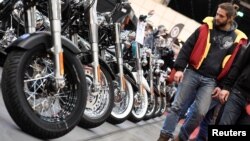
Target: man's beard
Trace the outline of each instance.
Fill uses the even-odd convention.
[[[227,20],[221,23],[220,23],[215,20],[215,26],[218,28],[222,28],[226,26],[228,22]]]

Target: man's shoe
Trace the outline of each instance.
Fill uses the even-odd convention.
[[[171,137],[172,136],[162,133],[160,133],[160,136],[157,141],[168,141]]]

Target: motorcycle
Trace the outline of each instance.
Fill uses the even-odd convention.
[[[89,30],[79,33],[80,37],[79,47],[88,52],[92,55],[99,52],[99,60],[101,68],[105,68],[108,70],[106,76],[109,73],[112,79],[107,81],[113,88],[109,88],[109,92],[108,96],[113,99],[108,100],[107,102],[107,98],[100,101],[105,101],[98,105],[108,105],[101,109],[97,107],[98,111],[92,110],[93,114],[86,115],[82,120],[81,126],[85,128],[92,128],[100,125],[106,120],[114,124],[117,124],[125,121],[131,112],[133,104],[133,92],[131,84],[125,79],[123,75],[122,69],[123,68],[119,67],[119,72],[114,71],[121,62],[119,62],[114,68],[112,65],[114,61],[115,64],[116,60],[111,62],[105,59],[105,54],[106,49],[110,46],[116,46],[117,50],[120,46],[119,38],[120,30],[119,23],[113,23],[112,17],[114,12],[119,8],[122,7],[122,2],[117,1],[115,8],[110,12],[101,13],[94,11],[95,7],[91,8],[89,14],[92,13],[93,14],[89,16],[90,18],[97,17],[97,21],[91,22],[96,24],[89,25],[90,31],[96,30],[95,32],[91,32],[90,36],[85,32]],[[87,42],[91,39],[94,39],[97,44],[93,44],[93,40],[91,41],[92,45]],[[94,81],[94,74],[93,76],[90,80]],[[88,94],[93,96],[93,91]],[[87,23],[91,23],[87,17]],[[119,58],[115,59],[121,61],[121,58],[117,57]],[[96,96],[101,96],[105,94],[99,94]],[[94,56],[93,61],[96,63],[95,58]],[[98,35],[96,31],[98,26]],[[84,63],[87,65],[89,62]],[[92,87],[94,83],[91,83]],[[91,118],[87,118],[88,115]],[[80,23],[85,23],[84,21]],[[119,53],[121,51],[116,51]],[[95,4],[92,5],[95,6]],[[95,55],[98,56],[98,54]]]
[[[110,68],[104,60],[100,57],[98,33],[98,18],[96,8],[97,0],[90,1],[81,1],[75,3],[75,7],[73,8],[74,12],[69,21],[70,25],[69,33],[73,42],[81,49],[83,53],[87,55],[87,59],[86,56],[83,62],[82,60],[83,70],[85,71],[88,91],[87,102],[85,110],[80,121],[79,126],[86,128],[93,128],[99,126],[104,123],[109,116],[112,110],[114,103],[114,92],[113,83],[112,83],[115,78]]]
[[[122,52],[122,47],[121,38],[120,36],[121,32],[120,28],[121,24],[117,22],[113,24],[112,17],[113,13],[115,12],[117,8],[121,6],[122,7],[123,2],[117,2],[116,6],[115,7],[111,12],[107,12],[100,14],[100,19],[102,19],[102,21],[99,27],[100,27],[100,33],[99,33],[101,38],[99,43],[100,43],[102,47],[101,50],[101,55],[104,60],[108,63],[114,73],[116,78],[113,82],[114,86],[114,106],[110,115],[107,121],[114,124],[118,124],[123,122],[127,119],[130,114],[132,110],[134,98],[133,90],[131,85],[129,81],[124,77],[123,65]],[[115,48],[115,51],[113,53],[110,49],[110,48]],[[106,40],[109,39],[111,40]]]
[[[87,94],[85,92],[87,91],[85,74],[82,67],[81,60],[81,50],[77,47],[69,40],[61,36],[61,23],[61,10],[61,5],[59,0],[49,0],[50,17],[51,33],[45,32],[35,32],[35,6],[38,1],[28,0],[23,0],[24,8],[24,21],[26,34],[24,34],[19,37],[4,50],[7,52],[7,57],[4,64],[2,76],[2,89],[3,99],[7,109],[11,117],[18,126],[25,132],[33,136],[43,139],[50,139],[60,137],[68,133],[78,124],[80,120],[86,105]]]

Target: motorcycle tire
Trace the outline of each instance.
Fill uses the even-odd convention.
[[[160,97],[160,102],[161,102],[160,106],[160,110],[158,114],[157,112],[155,115],[156,118],[158,116],[159,117],[163,115],[164,113],[165,111],[166,113],[167,104],[165,98],[166,97]]]
[[[144,117],[144,120],[148,120],[152,118],[153,118],[154,114],[156,110],[157,102],[157,96],[156,95],[150,96],[150,93],[148,93],[148,105],[147,112]]]
[[[35,137],[42,139],[51,139],[61,137],[69,132],[79,123],[86,104],[86,94],[83,93],[86,91],[86,84],[85,75],[80,62],[71,52],[64,48],[64,65],[65,87],[57,89],[53,85],[55,81],[54,76],[54,55],[41,45],[40,46],[36,46],[29,50],[19,49],[14,49],[9,53],[5,63],[2,75],[2,89],[3,99],[6,106],[7,110],[14,121],[23,131]]]
[[[147,91],[144,89],[143,88],[142,95],[139,94],[139,92],[135,93],[134,98],[134,105],[131,113],[128,119],[133,122],[136,123],[142,120],[144,117],[147,111],[148,102],[148,98]],[[138,99],[137,97],[141,98],[140,99],[138,102],[137,98]]]
[[[93,128],[99,126],[104,123],[109,116],[110,116],[114,103],[114,92],[113,85],[112,81],[113,81],[110,75],[106,69],[104,67],[100,66],[100,70],[101,74],[100,79],[103,80],[99,83],[102,84],[107,84],[98,92],[105,92],[102,94],[98,93],[96,96],[92,95],[91,92],[93,81],[92,71],[92,67],[86,67],[85,65],[85,72],[87,81],[88,91],[88,97],[85,111],[84,112],[80,121],[79,126],[83,127],[84,128]]]
[[[123,122],[127,119],[131,112],[133,107],[133,101],[134,95],[132,86],[129,81],[125,80],[125,96],[120,96],[116,93],[120,93],[118,92],[120,91],[115,89],[114,104],[114,106],[112,110],[111,114],[107,120],[110,123],[115,124],[119,124]]]

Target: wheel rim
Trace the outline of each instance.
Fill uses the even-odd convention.
[[[141,94],[138,92],[135,93],[134,100],[134,106],[132,112],[132,113],[136,118],[140,118],[144,117],[145,113],[146,114],[148,103],[147,96],[147,92],[146,94],[145,89],[143,93],[144,94]]]
[[[102,71],[100,71],[100,81],[101,79],[100,86],[101,84],[100,89],[97,95],[93,95],[91,91],[91,90],[93,83],[93,71],[92,67],[84,66],[85,70],[86,79],[88,91],[88,94],[86,108],[84,112],[84,116],[85,115],[88,117],[93,119],[102,117],[106,112],[108,110],[108,106],[110,101],[109,91],[109,86],[106,77]]]
[[[157,114],[161,112],[161,97],[157,97],[156,111],[154,112]]]
[[[127,84],[128,82],[125,83],[124,93],[121,93],[119,88],[119,84],[116,80],[114,83],[114,106],[112,110],[111,115],[117,118],[123,118],[129,114],[132,108],[133,98],[130,93],[132,93],[133,92],[128,89],[130,89],[128,84]]]
[[[163,107],[159,109],[161,109],[161,114],[165,112],[166,110],[166,106],[167,104],[164,98],[165,97],[161,98],[162,102],[162,106],[160,107]]]
[[[154,95],[152,100],[152,96],[149,96],[148,99],[148,106],[146,115],[148,116],[152,115],[156,107],[156,104],[154,99],[155,97]]]
[[[76,91],[77,87],[76,81],[71,79],[72,77],[67,68],[67,64],[65,64],[65,87],[57,89],[54,86],[55,82],[54,73],[54,68],[53,59],[52,55],[48,54],[36,54],[38,55],[33,55],[29,62],[26,66],[24,72],[24,91],[26,99],[32,110],[33,109],[39,118],[49,122],[55,122],[62,121],[69,117],[75,108],[76,107],[77,97]]]

